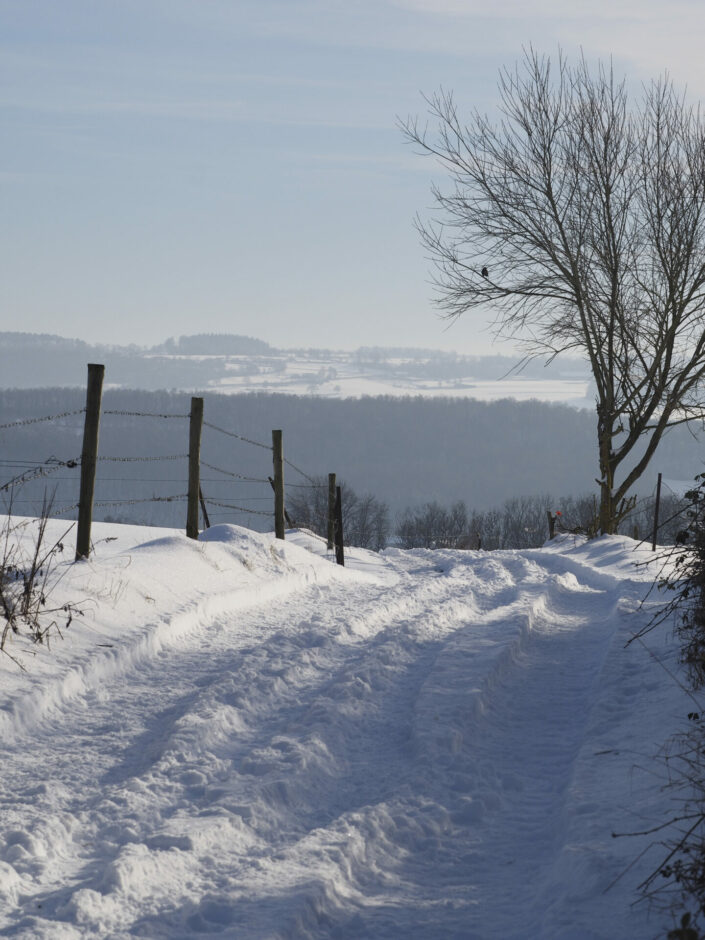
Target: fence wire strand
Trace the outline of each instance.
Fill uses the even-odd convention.
[[[201,460],[201,465],[213,471],[221,473],[228,476],[239,480],[248,482],[265,483],[265,484],[269,482],[266,478],[256,478],[242,475],[219,467]]]
[[[245,513],[270,517],[273,517],[274,513],[266,511],[251,509],[234,504],[217,501],[204,496],[205,503],[209,506],[216,506]]]
[[[188,458],[188,454],[182,454],[178,455],[170,455],[147,457],[141,457],[137,456],[131,457],[99,456],[97,461],[104,462],[148,462],[161,461],[180,460]]]
[[[185,414],[167,413],[155,413],[141,412],[122,410],[105,410],[101,413],[105,415],[129,416],[134,417],[145,417],[167,419],[186,419],[191,417],[189,413]]]
[[[230,437],[240,440],[247,443],[267,450],[271,452],[272,450],[272,446],[261,443],[215,425],[207,421],[203,421],[204,426],[219,432]]]
[[[289,460],[285,458],[284,463],[292,469],[308,480],[311,485],[316,486],[322,486],[323,484],[318,483],[310,476]]]
[[[23,484],[39,478],[47,476],[63,468],[74,468],[80,465],[80,458],[76,458],[68,461],[52,461],[52,463],[47,465],[38,465],[20,474],[4,484],[0,488],[0,492],[5,492],[14,486]]]
[[[17,468],[34,469],[45,464],[58,460],[58,458],[51,457],[44,461],[43,464],[39,464],[36,459],[27,458],[23,459],[17,458],[0,458],[0,467]]]
[[[162,497],[153,497],[141,499],[98,500],[93,503],[94,508],[107,508],[119,506],[153,503],[175,502],[188,499],[186,494],[178,494]],[[77,509],[80,507],[80,503],[76,503],[57,510],[52,510],[52,516],[60,516]]]
[[[188,498],[187,494],[176,494],[168,496],[130,499],[121,499],[97,501],[93,504],[96,507],[107,507],[121,505],[131,505],[147,503],[153,503],[172,502],[184,500]]]
[[[86,409],[83,408],[78,410],[65,412],[54,415],[44,416],[35,418],[21,419],[1,425],[0,430],[8,429],[30,425],[38,423],[56,420],[77,415],[84,414]]]

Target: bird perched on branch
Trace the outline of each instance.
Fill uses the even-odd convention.
[[[485,265],[485,267],[483,267],[481,271],[481,275],[482,277],[487,279],[488,277],[488,269]]]

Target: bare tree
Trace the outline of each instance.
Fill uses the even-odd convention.
[[[387,504],[370,494],[358,495],[347,483],[341,482],[345,545],[366,548],[378,552],[386,547],[390,530],[389,508]],[[324,537],[327,533],[328,507],[328,477],[314,477],[312,486],[289,490],[287,497],[287,510],[294,525],[306,528]]]
[[[526,359],[578,350],[588,359],[596,383],[597,433],[600,497],[599,529],[612,534],[633,503],[630,494],[669,426],[702,416],[701,389],[705,365],[705,123],[698,109],[688,106],[667,78],[650,84],[632,108],[625,80],[617,82],[610,66],[591,71],[584,59],[571,68],[560,53],[553,69],[550,59],[529,49],[519,65],[500,74],[501,121],[494,123],[476,110],[464,124],[451,94],[442,91],[427,100],[438,134],[411,118],[403,126],[408,139],[439,159],[453,183],[448,191],[433,188],[441,221],[418,225],[436,268],[439,307],[451,318],[476,308],[494,308],[496,332],[523,342]]]
[[[404,548],[456,548],[467,540],[468,521],[466,505],[459,500],[447,509],[434,500],[416,509],[406,509],[398,521],[396,532],[398,543]]]

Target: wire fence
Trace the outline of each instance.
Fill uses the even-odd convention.
[[[162,446],[165,440],[174,441],[175,433],[148,433],[151,452],[138,452],[144,446],[145,434],[139,431],[126,444],[125,423],[144,419],[156,424],[184,422],[182,441],[188,443],[190,412],[150,411],[126,408],[105,408],[100,411],[101,433],[110,442],[121,429],[122,447],[110,443],[96,458],[96,487],[92,507],[104,520],[148,524],[183,524],[188,494],[182,491],[164,493],[164,489],[184,489],[189,477],[189,451],[173,452]],[[273,446],[239,431],[204,419],[199,478],[201,506],[211,524],[234,521],[260,529],[274,520],[273,464],[256,458],[262,472],[247,472],[254,463],[244,459],[242,447],[273,452]],[[51,516],[70,516],[79,510],[82,457],[75,454],[38,460],[30,456],[16,456],[0,457],[0,490],[6,506],[23,515],[37,515],[46,496],[51,497]],[[44,415],[18,418],[0,425],[0,430],[9,434],[38,425],[52,426],[55,433],[67,430],[74,436],[80,434],[80,425],[68,427],[71,418],[86,417],[86,407]],[[309,488],[318,485],[313,477],[287,458],[286,466],[305,481],[287,484],[294,487]],[[159,465],[175,469],[160,473],[149,472],[148,465]],[[176,516],[173,504],[182,504]]]
[[[110,445],[97,458],[96,492],[92,507],[106,520],[152,525],[159,524],[182,525],[188,494],[183,491],[188,479],[188,449],[173,446],[177,438],[187,445],[191,412],[106,408],[100,412]],[[275,519],[272,468],[273,446],[233,428],[204,419],[199,474],[201,504],[212,524],[235,521],[258,529]],[[52,515],[67,516],[78,511],[82,458],[75,453],[82,423],[72,420],[86,416],[86,407],[37,416],[20,417],[0,424],[0,430],[8,441],[13,434],[33,433],[35,426],[52,429],[51,447],[61,453],[65,442],[65,453],[41,459],[30,456],[15,456],[12,443],[0,461],[0,491],[6,503],[26,515],[38,515],[49,486],[53,487]],[[666,538],[676,538],[678,528],[685,525],[689,502],[688,493],[697,485],[690,481],[663,479],[664,504],[658,529]],[[630,535],[638,529],[643,537],[651,537],[656,488],[636,500],[621,528]],[[313,476],[287,457],[282,462],[295,476],[285,486],[303,494],[328,488],[323,478]],[[175,432],[147,431],[150,452],[136,452],[145,447],[145,434],[131,435],[132,423],[145,421],[157,429],[183,422],[182,428]],[[245,459],[245,448],[268,451],[270,458]],[[112,445],[115,429],[122,431],[120,448]],[[164,472],[150,472],[147,465],[164,466]],[[122,465],[126,472],[116,471]]]

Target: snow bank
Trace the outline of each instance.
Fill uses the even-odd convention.
[[[75,603],[83,613],[62,636],[42,646],[29,643],[23,636],[9,638],[8,651],[28,671],[23,674],[6,662],[0,699],[0,733],[5,741],[14,739],[18,733],[28,731],[52,709],[61,709],[66,701],[155,657],[165,648],[202,633],[219,614],[273,602],[312,584],[352,578],[350,573],[297,546],[235,526],[219,525],[205,531],[196,543],[177,530],[99,523],[93,525],[94,552],[89,560],[76,563],[67,558],[56,565],[52,604]],[[67,524],[54,520],[48,525],[46,542],[51,544],[66,533]],[[37,520],[29,520],[21,535],[29,547],[36,534]],[[68,534],[63,554],[73,558],[73,533]]]

